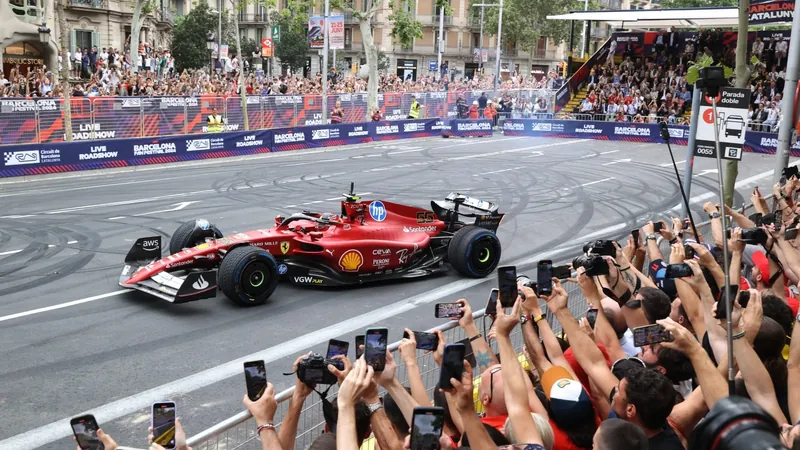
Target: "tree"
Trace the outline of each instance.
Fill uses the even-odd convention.
[[[154,11],[155,5],[154,0],[134,0],[133,5],[134,9],[133,14],[130,43],[131,69],[133,73],[137,73],[139,64],[138,57],[139,36],[146,16]]]
[[[282,29],[282,35],[279,43],[275,45],[275,54],[282,64],[288,66],[293,72],[302,71],[306,61],[306,54],[308,50],[307,33],[299,33],[295,30],[290,28]]]
[[[207,49],[207,40],[209,33],[213,33],[217,26],[217,15],[211,13],[208,5],[204,2],[199,2],[188,15],[176,23],[173,28],[172,55],[175,59],[175,65],[178,72],[188,69],[196,69],[206,66],[210,60],[210,55]]]
[[[749,11],[750,0],[739,0],[738,21],[738,30],[736,52],[736,80],[735,87],[740,88],[747,88],[750,81],[751,73],[747,63],[747,38],[749,22]],[[726,205],[732,206],[735,192],[735,184],[738,173],[738,161],[734,160],[726,160],[726,170],[723,189],[724,193],[724,200]]]
[[[69,64],[68,58],[70,57],[66,41],[68,33],[64,10],[66,7],[66,0],[58,0],[55,4],[55,9],[57,25],[59,30],[59,49],[62,59],[61,70],[58,74],[60,78],[61,88],[63,92],[64,128],[66,141],[72,141],[71,102],[68,68]]]
[[[547,16],[567,13],[572,10],[584,10],[584,2],[580,0],[557,1],[549,0],[505,0],[504,4],[502,30],[503,38],[506,42],[515,42],[521,50],[528,52],[529,56],[529,63],[532,64],[533,55],[541,37],[549,38],[557,45],[569,38],[570,23],[566,21],[547,20]],[[497,35],[499,7],[487,7],[484,12],[484,31],[492,35]],[[481,11],[480,7],[470,7],[470,14],[473,19],[479,20]],[[589,9],[600,9],[596,1],[590,0]],[[486,3],[478,0],[474,0],[470,3]]]
[[[662,0],[661,5],[662,8],[686,8],[709,7],[715,7],[736,6],[738,1],[739,0]]]

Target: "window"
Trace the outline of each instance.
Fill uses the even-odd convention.
[[[472,33],[472,48],[481,48],[480,35],[480,33]]]
[[[93,43],[92,40],[92,32],[84,30],[75,30],[75,41],[74,39],[75,48],[83,50],[84,48],[91,49]]]
[[[345,49],[351,49],[352,47],[352,32],[353,32],[352,28],[345,28],[344,31],[344,45]]]
[[[361,11],[363,12],[367,12],[368,8],[368,7],[371,2],[370,0],[361,0]]]
[[[264,39],[265,29],[263,28],[257,28],[256,30],[257,44],[259,47],[259,49],[261,44],[263,37]]]
[[[547,41],[547,37],[541,35],[537,42],[537,45],[535,51],[535,57],[540,58],[544,58],[546,53]]]

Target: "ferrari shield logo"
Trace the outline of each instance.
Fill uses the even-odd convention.
[[[285,254],[289,251],[290,247],[290,242],[288,241],[284,241],[280,243],[280,248],[283,254]]]

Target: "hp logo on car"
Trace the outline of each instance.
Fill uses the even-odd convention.
[[[387,212],[384,204],[380,201],[373,201],[369,206],[369,212],[372,219],[376,221],[381,222],[385,220],[387,216]]]

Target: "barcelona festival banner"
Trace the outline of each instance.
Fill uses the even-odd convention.
[[[324,49],[324,33],[323,28],[325,20],[323,16],[309,16],[308,33],[308,41],[310,49]]]
[[[329,29],[329,49],[342,50],[345,48],[344,15],[334,15],[328,17]]]
[[[793,19],[793,15],[795,8],[795,0],[751,0],[750,6],[748,11],[750,24],[764,24],[778,22],[791,22]]]

